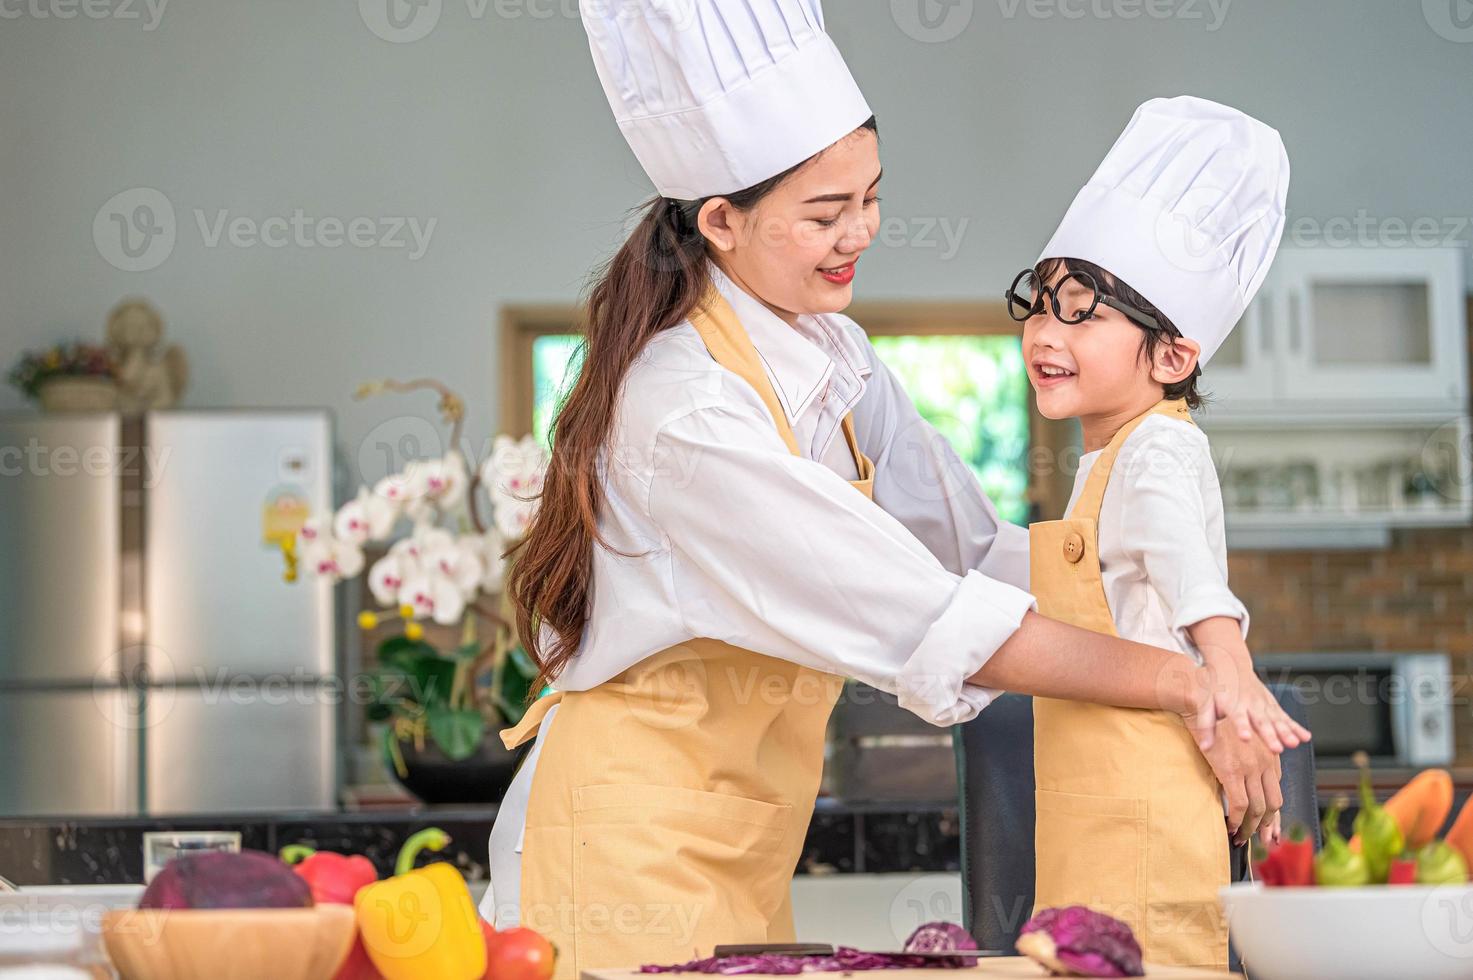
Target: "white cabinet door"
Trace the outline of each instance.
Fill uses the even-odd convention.
[[[1263,411],[1270,409],[1282,385],[1281,359],[1275,355],[1273,311],[1266,286],[1203,371],[1199,387],[1208,397],[1209,411],[1228,413]]]
[[[1410,410],[1461,409],[1466,384],[1467,342],[1462,250],[1456,249],[1320,249],[1282,249],[1278,256],[1270,295],[1282,350],[1281,400],[1287,403],[1337,402],[1362,408],[1372,404]]]

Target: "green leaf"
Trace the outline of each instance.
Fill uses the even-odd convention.
[[[408,689],[401,693],[427,707],[448,706],[455,679],[456,662],[443,658],[436,654],[415,657],[408,670]]]
[[[461,761],[474,754],[480,742],[485,729],[484,719],[478,710],[458,710],[445,707],[430,707],[427,713],[427,726],[430,737],[452,761]]]
[[[426,656],[438,656],[435,648],[423,640],[415,641],[402,635],[387,638],[378,646],[377,654],[380,662],[387,666],[407,671],[410,665],[418,658]]]
[[[481,648],[479,643],[472,642],[460,645],[455,652],[455,659],[463,661],[473,660],[479,655]]]

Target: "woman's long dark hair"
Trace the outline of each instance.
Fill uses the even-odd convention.
[[[597,531],[597,516],[604,499],[597,460],[609,437],[622,386],[631,364],[652,337],[685,321],[710,286],[706,241],[695,222],[703,201],[679,201],[658,197],[641,206],[642,217],[619,251],[598,271],[587,303],[583,366],[552,426],[552,453],[537,514],[523,542],[517,548],[507,584],[520,641],[540,670],[531,697],[554,679],[578,647],[588,616],[594,545],[609,547]],[[721,195],[740,211],[749,210],[810,161],[805,162],[739,193]],[[555,638],[549,647],[541,640],[542,627],[550,627]],[[878,133],[873,116],[860,128]]]

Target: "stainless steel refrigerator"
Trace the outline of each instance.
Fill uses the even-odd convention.
[[[287,584],[281,550],[269,540],[269,526],[285,508],[324,514],[332,505],[331,416],[317,411],[170,411],[126,420],[115,414],[0,417],[0,747],[0,816],[126,813],[177,814],[324,808],[336,803],[340,721],[346,694],[337,677],[335,605],[332,585],[309,576]]]

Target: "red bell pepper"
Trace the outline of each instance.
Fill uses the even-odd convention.
[[[308,884],[315,903],[351,905],[359,889],[378,880],[377,872],[371,861],[364,856],[319,852],[306,845],[296,844],[282,848],[280,855]],[[381,974],[373,965],[364,945],[361,934],[356,934],[352,948],[334,976],[334,980],[382,980]]]
[[[1252,856],[1256,880],[1267,886],[1284,887],[1306,887],[1315,885],[1314,864],[1314,845],[1303,825],[1296,823],[1290,829],[1288,836],[1270,851],[1259,843],[1255,843]]]
[[[1411,885],[1416,883],[1417,860],[1415,852],[1408,851],[1393,859],[1389,867],[1387,885]]]
[[[1270,852],[1262,844],[1254,842],[1251,857],[1255,880],[1266,886],[1280,886],[1284,884],[1284,879],[1280,856],[1277,850]]]
[[[1291,887],[1306,887],[1315,885],[1314,868],[1314,845],[1304,825],[1296,822],[1291,827],[1287,838],[1275,848],[1283,878],[1282,884]]]

